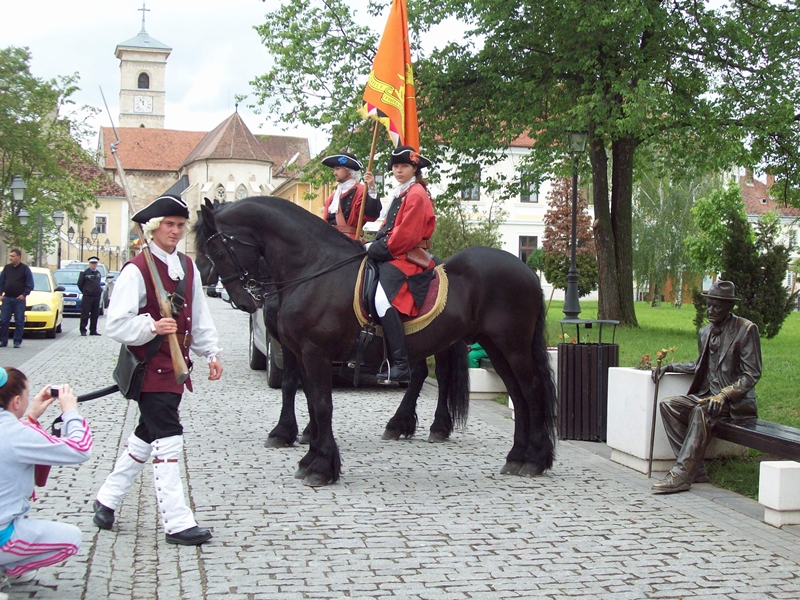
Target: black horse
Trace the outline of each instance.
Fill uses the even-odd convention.
[[[432,442],[443,442],[449,439],[456,425],[465,424],[468,411],[468,365],[466,344],[460,341],[439,353],[436,365],[437,380],[440,384],[437,407],[428,440]],[[281,382],[282,406],[278,422],[268,435],[264,446],[274,448],[292,446],[296,441],[307,444],[311,441],[312,420],[299,436],[295,408],[296,394],[302,383],[302,372],[296,356],[281,343],[283,362]],[[416,411],[417,402],[423,385],[428,375],[427,361],[423,359],[411,364],[412,376],[400,405],[386,426],[382,439],[389,440],[412,437],[415,433],[418,422]],[[261,276],[267,293],[264,299],[263,314],[265,327],[272,338],[279,343],[278,322],[278,295],[270,293],[276,290],[263,259],[259,259]],[[212,262],[203,253],[197,253],[196,263],[204,285],[214,285],[218,279],[218,274]],[[365,364],[375,372],[383,357],[380,344],[372,344],[365,357]],[[196,236],[202,226],[198,223],[194,228]],[[313,411],[309,403],[309,415]]]
[[[251,313],[263,305],[263,281],[258,274],[259,256],[264,259],[278,291],[277,329],[280,341],[298,358],[312,421],[312,439],[307,453],[300,461],[298,475],[310,486],[323,485],[337,481],[340,473],[339,451],[332,431],[332,361],[349,359],[360,327],[353,308],[353,291],[364,248],[304,209],[277,197],[248,198],[220,209],[216,214],[208,203],[202,207],[202,222],[195,231],[198,254],[205,254],[213,262],[236,306]],[[445,263],[450,284],[447,306],[429,326],[407,337],[410,361],[419,361],[432,354],[436,355],[460,340],[480,342],[507,388],[516,408],[514,443],[500,472],[535,477],[552,467],[555,449],[555,417],[556,397],[546,348],[543,298],[538,278],[526,265],[507,252],[476,246],[457,253]]]

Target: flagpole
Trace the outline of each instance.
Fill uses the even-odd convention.
[[[366,186],[360,207],[355,240],[360,240],[362,237],[362,229],[364,220],[365,208],[369,191]],[[380,122],[376,119],[371,149],[367,168],[367,172],[372,172],[374,159],[376,151]]]

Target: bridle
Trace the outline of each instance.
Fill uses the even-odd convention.
[[[219,237],[228,253],[236,269],[236,273],[226,277],[220,278],[220,282],[224,285],[238,279],[241,283],[243,288],[248,292],[253,299],[260,302],[264,299],[267,293],[265,287],[275,284],[270,280],[253,277],[242,264],[237,255],[233,246],[233,242],[257,249],[260,253],[260,248],[255,244],[227,235],[217,228],[215,233],[206,239],[205,245],[207,249],[209,243],[216,238]],[[216,267],[213,260],[207,252],[206,255],[207,259]]]
[[[207,249],[209,243],[216,238],[220,238],[233,263],[236,273],[224,278],[220,278],[220,282],[224,285],[232,281],[239,280],[244,288],[253,299],[260,302],[266,298],[335,270],[347,264],[364,258],[365,253],[355,254],[317,272],[297,279],[280,282],[276,282],[269,278],[252,277],[239,260],[233,246],[234,242],[253,248],[260,252],[259,246],[253,243],[245,241],[224,233],[217,227],[215,233],[206,239],[205,245]],[[207,252],[206,256],[213,266],[214,261]],[[272,291],[268,291],[264,288],[273,287],[277,288]]]

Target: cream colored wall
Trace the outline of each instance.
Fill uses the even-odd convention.
[[[325,199],[324,190],[312,190],[310,184],[297,181],[298,180],[291,180],[277,191],[276,195],[289,201],[320,217],[321,218]],[[309,200],[305,197],[309,192],[314,194],[313,198]]]
[[[84,261],[91,255],[97,255],[108,270],[115,270],[122,265],[122,251],[126,250],[129,242],[129,231],[130,217],[126,199],[111,197],[98,197],[99,207],[87,207],[83,213],[83,220],[72,221],[67,217],[62,225],[61,231],[62,245],[62,261],[70,260],[79,261],[81,248],[80,239],[81,227],[85,238],[91,238],[91,231],[95,226],[97,216],[106,216],[106,233],[98,233],[97,243],[84,243],[83,254]],[[57,248],[48,259],[49,265],[55,265],[57,261]],[[113,251],[100,251],[99,247],[103,247],[107,238]],[[71,225],[75,231],[74,239],[70,241],[67,233]]]
[[[272,182],[272,163],[252,161],[214,160],[198,161],[181,170],[180,175],[188,175],[191,187],[184,192],[183,197],[187,203],[192,217],[199,208],[205,196],[214,201],[218,186],[222,185],[225,189],[224,201],[231,202],[236,199],[236,190],[240,185],[244,185],[246,193],[245,197],[270,194]]]
[[[136,127],[143,126],[153,128],[164,128],[165,120],[165,96],[166,62],[169,52],[160,51],[136,50],[120,49],[116,56],[120,59],[120,75],[121,79],[119,99],[120,105],[119,127]],[[133,101],[135,95],[147,95],[153,97],[153,109],[151,113],[135,113]],[[150,79],[150,88],[146,90],[138,90],[138,75],[143,72],[147,73]]]

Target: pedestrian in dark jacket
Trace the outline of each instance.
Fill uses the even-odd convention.
[[[12,313],[15,319],[14,348],[20,348],[22,341],[24,329],[26,302],[26,298],[34,288],[33,276],[29,267],[21,261],[21,251],[17,248],[12,248],[9,254],[9,263],[5,266],[0,274],[0,294],[2,294],[2,309],[0,309],[0,347],[6,347],[8,343],[8,331]]]
[[[82,336],[86,336],[87,322],[90,325],[89,330],[90,335],[96,336],[100,335],[97,329],[97,324],[99,313],[102,290],[101,284],[102,274],[97,268],[99,261],[98,257],[92,256],[88,260],[90,266],[81,273],[78,278],[77,285],[83,296],[82,300],[81,315],[79,328]]]

